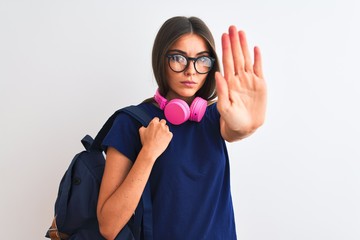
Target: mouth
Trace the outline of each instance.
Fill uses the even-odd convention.
[[[190,86],[188,87],[196,85],[197,83],[193,81],[187,80],[189,81],[181,81],[180,83],[186,86]]]

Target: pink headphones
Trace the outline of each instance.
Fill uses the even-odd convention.
[[[181,124],[188,120],[200,122],[205,113],[207,105],[207,101],[197,96],[192,102],[190,108],[184,100],[178,99],[173,99],[168,102],[167,99],[160,95],[159,91],[157,90],[154,97],[155,100],[164,112],[166,119],[171,123],[175,125]]]

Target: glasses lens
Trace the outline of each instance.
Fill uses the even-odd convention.
[[[199,57],[195,62],[195,66],[196,70],[200,73],[207,73],[211,70],[213,63],[211,59],[209,57],[203,56],[204,57]]]
[[[176,72],[180,72],[184,70],[186,68],[187,64],[187,60],[184,56],[180,55],[169,55],[169,65],[172,70]]]

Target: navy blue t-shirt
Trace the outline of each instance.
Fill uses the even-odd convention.
[[[186,239],[193,240],[207,239],[212,240],[232,240],[236,239],[235,223],[230,188],[229,160],[225,142],[220,133],[220,117],[215,103],[207,107],[206,112],[201,122],[188,121],[180,125],[173,125],[168,122],[169,128],[174,135],[167,149],[155,162],[150,177],[153,207],[153,232],[155,240],[182,240]],[[134,162],[141,148],[141,144],[138,130],[142,125],[126,114],[122,113],[116,119],[110,131],[103,142],[104,147],[110,146],[115,148],[126,156]],[[163,111],[151,103],[143,103],[139,105],[152,117],[165,118]]]

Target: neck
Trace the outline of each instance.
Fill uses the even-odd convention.
[[[190,106],[195,97],[196,96],[186,97],[185,97],[172,93],[169,92],[166,96],[166,98],[169,102],[170,101],[173,99],[180,99],[184,101]]]

